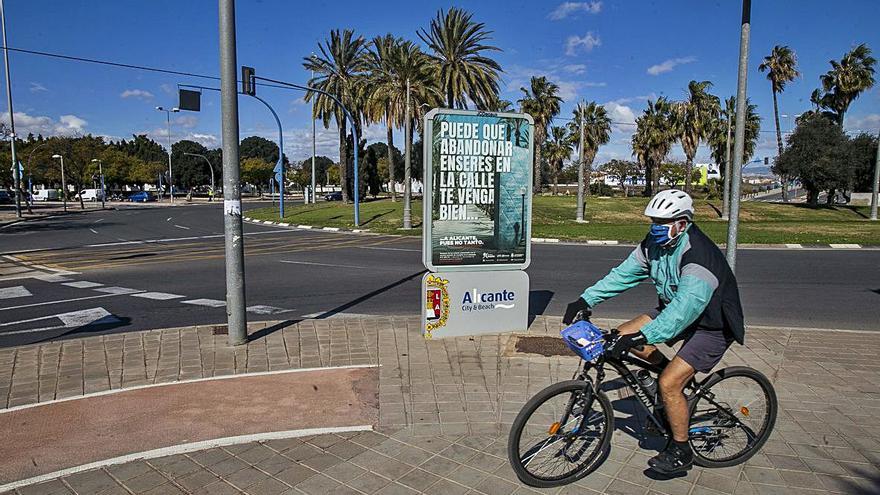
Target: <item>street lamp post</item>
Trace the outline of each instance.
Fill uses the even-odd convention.
[[[880,131],[878,131],[878,148],[875,160],[875,167],[872,188],[872,192],[870,212],[870,218],[873,222],[878,220],[878,189],[880,189]]]
[[[208,166],[210,172],[211,178],[211,189],[212,195],[211,200],[213,199],[213,195],[215,192],[215,179],[213,169],[209,159],[205,156],[201,154],[193,153],[184,153],[184,155],[189,156],[201,157],[205,160]]]
[[[176,113],[180,111],[179,108],[175,107],[170,109],[166,109],[161,106],[157,106],[156,110],[166,112],[166,117],[168,133],[168,171],[169,175],[168,180],[168,185],[170,196],[170,200],[173,205],[174,200],[173,191],[172,159],[171,155],[172,151],[171,146],[171,134],[170,113]]]
[[[105,189],[105,182],[103,173],[102,168],[102,161],[99,159],[92,159],[91,162],[94,163],[98,163],[99,167],[99,172],[101,184],[101,197],[102,209],[106,208],[105,207],[105,198],[106,194]]]
[[[61,167],[62,192],[63,208],[65,213],[67,212],[66,191],[67,193],[66,187],[66,183],[64,169],[64,162],[63,155],[55,154],[51,157],[54,159],[60,159]]]

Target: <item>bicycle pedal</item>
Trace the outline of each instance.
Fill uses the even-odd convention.
[[[664,432],[656,426],[654,422],[649,419],[647,419],[645,424],[643,430],[647,435],[652,436],[664,436]]]

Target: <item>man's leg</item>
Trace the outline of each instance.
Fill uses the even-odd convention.
[[[663,473],[670,474],[684,472],[691,468],[693,464],[693,453],[688,442],[689,414],[687,402],[683,393],[684,386],[693,378],[695,371],[693,367],[677,355],[665,368],[659,379],[659,387],[672,436],[672,440],[664,451],[649,460],[649,465],[654,469]]]
[[[653,364],[663,366],[668,360],[654,345],[644,345],[642,350],[632,349],[631,353]],[[648,314],[642,314],[633,319],[626,322],[618,326],[618,331],[622,334],[629,334],[638,332],[644,326],[653,320]]]

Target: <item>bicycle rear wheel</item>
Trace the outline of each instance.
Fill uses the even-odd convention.
[[[599,466],[597,460],[609,448],[614,426],[613,408],[603,392],[594,390],[589,383],[579,380],[571,380],[554,384],[544,389],[527,402],[514,421],[509,435],[508,448],[509,460],[520,481],[531,486],[544,488],[565,485],[581,479]]]
[[[704,392],[692,403],[689,436],[696,464],[705,467],[730,467],[744,462],[754,455],[766,442],[775,423],[778,407],[775,391],[766,376],[756,370],[745,367],[731,367],[720,370],[709,377],[703,386]]]

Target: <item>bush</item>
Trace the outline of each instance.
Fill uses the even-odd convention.
[[[604,183],[594,183],[590,185],[590,194],[598,196],[614,196],[614,189],[610,186]]]

